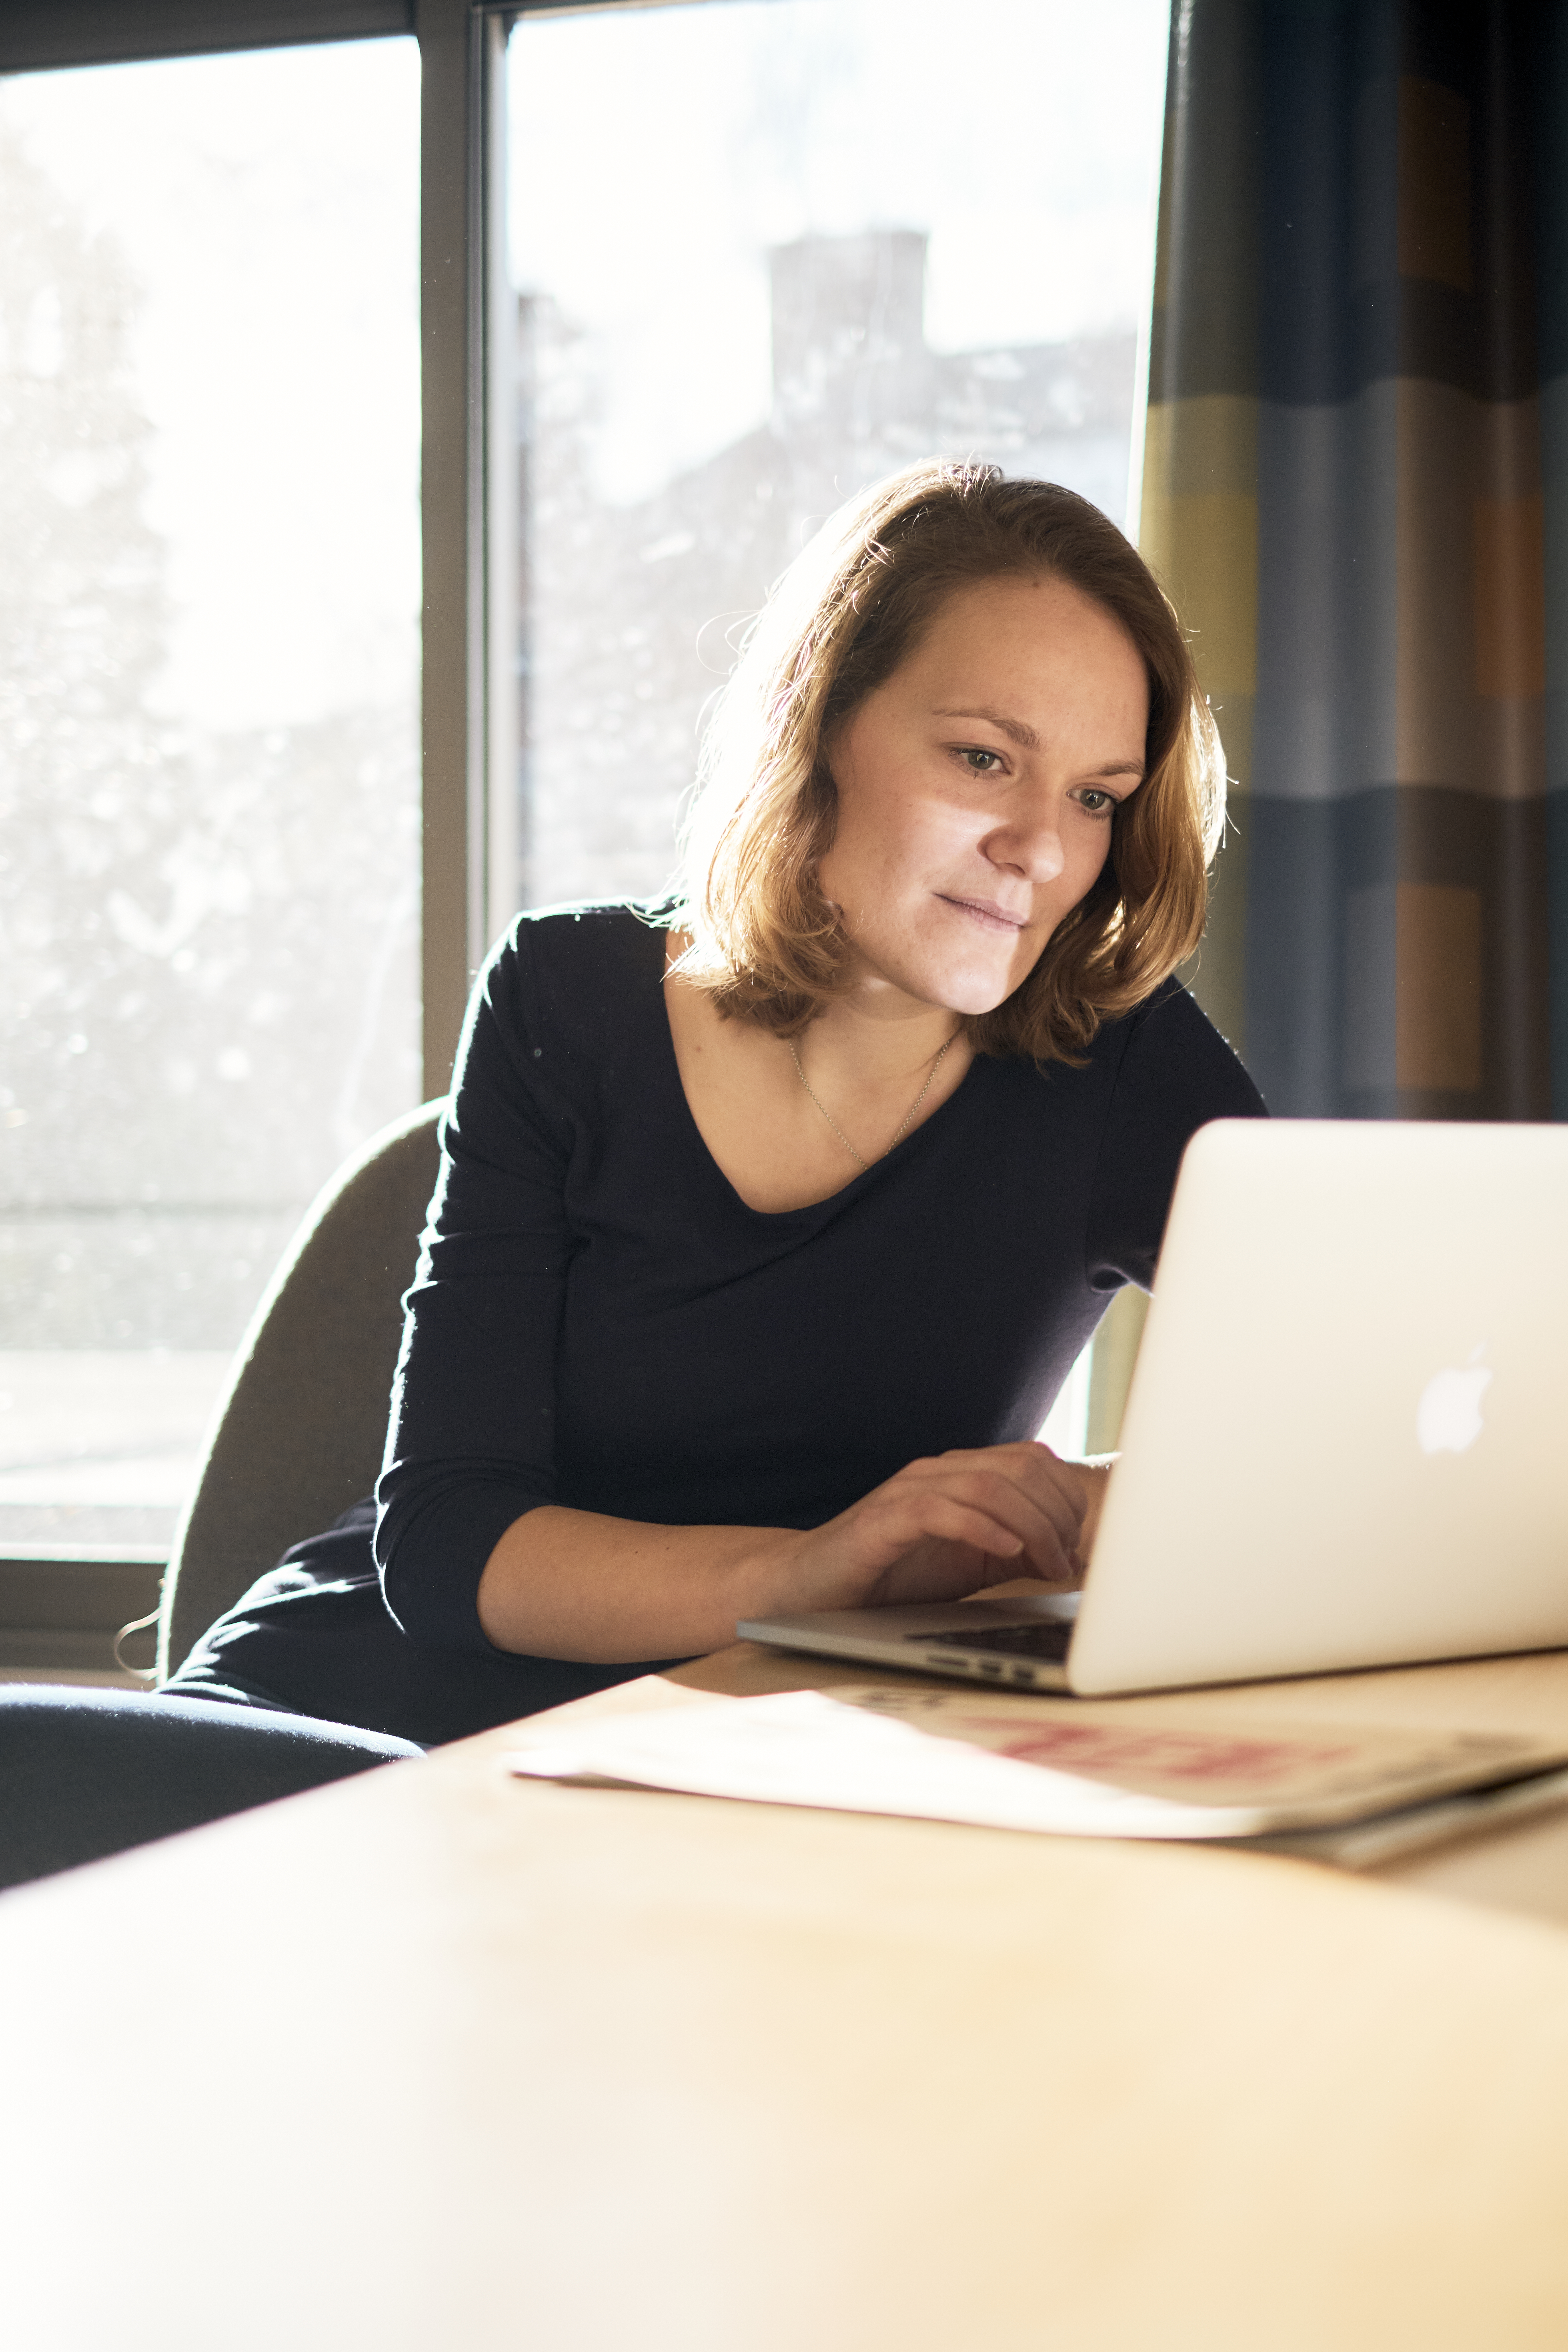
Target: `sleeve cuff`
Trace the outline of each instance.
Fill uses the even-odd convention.
[[[467,1482],[431,1500],[408,1524],[389,1528],[391,1514],[384,1503],[377,1529],[376,1552],[384,1596],[390,1612],[410,1639],[425,1644],[509,1656],[485,1634],[478,1612],[478,1590],[490,1554],[508,1528],[527,1512],[552,1499],[511,1486]]]

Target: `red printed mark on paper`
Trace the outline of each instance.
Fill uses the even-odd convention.
[[[1201,1782],[1244,1779],[1252,1782],[1275,1780],[1309,1769],[1323,1769],[1354,1759],[1353,1746],[1182,1733],[1174,1730],[1120,1730],[1096,1726],[1002,1721],[993,1718],[970,1718],[970,1727],[1005,1757],[1080,1772],[1142,1770],[1180,1781]],[[997,1742],[995,1735],[1015,1730],[1021,1736]]]

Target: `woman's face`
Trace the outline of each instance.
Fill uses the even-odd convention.
[[[836,836],[818,870],[827,898],[839,908],[865,982],[924,1003],[976,1015],[998,1006],[1027,976],[1058,924],[1094,885],[1110,852],[1113,810],[1136,789],[1143,774],[1149,695],[1143,661],[1121,625],[1075,588],[1053,577],[989,579],[954,591],[908,659],[849,717],[828,751],[839,801]]]

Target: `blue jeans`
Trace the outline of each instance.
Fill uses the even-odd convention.
[[[0,1888],[32,1880],[423,1751],[409,1740],[303,1717],[212,1700],[98,1688],[0,1683]]]

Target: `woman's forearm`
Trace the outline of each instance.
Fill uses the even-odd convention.
[[[500,1648],[522,1654],[595,1663],[616,1663],[706,1654],[733,1642],[739,1618],[786,1605],[793,1600],[790,1564],[800,1538],[788,1530],[723,1527],[664,1527],[548,1505],[529,1512],[508,1528],[489,1559],[479,1589],[479,1612],[484,1633]]]
[[[1103,1467],[1061,1461],[1038,1444],[1015,1444],[916,1461],[848,1510],[816,1529],[654,1525],[556,1506],[540,1507],[513,1522],[492,1550],[479,1587],[479,1615],[488,1638],[504,1651],[592,1663],[618,1663],[704,1654],[731,1643],[739,1620],[782,1612],[948,1600],[1020,1575],[1058,1585],[1075,1581],[1088,1555],[1107,1480]]]

